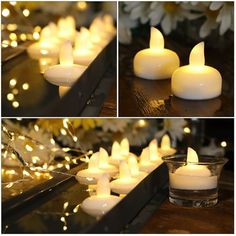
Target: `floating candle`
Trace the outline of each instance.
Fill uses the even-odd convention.
[[[92,45],[88,36],[87,38],[87,34],[77,33],[77,34],[75,42],[75,47],[74,52],[73,54],[75,63],[78,64],[87,66],[96,58],[97,54],[97,52],[91,49]]]
[[[90,185],[96,184],[98,179],[102,176],[105,172],[99,168],[99,153],[94,153],[91,157],[88,164],[88,168],[80,171],[76,174],[76,178],[81,184]]]
[[[142,152],[140,156],[139,169],[144,172],[149,173],[153,171],[153,170],[157,168],[157,167],[156,163],[150,161],[150,157],[149,153],[150,151],[148,147],[142,150]]]
[[[120,161],[128,159],[127,158],[127,156],[121,155],[121,149],[120,144],[116,141],[115,141],[112,146],[111,155],[109,159],[109,162],[114,165],[118,165],[119,167]]]
[[[55,43],[54,38],[51,33],[52,33],[49,26],[47,26],[42,29],[39,42],[34,43],[30,45],[27,49],[27,52],[32,59],[39,59],[43,57],[57,58],[59,54],[59,49],[58,44]]]
[[[137,160],[134,156],[130,156],[128,159],[128,163],[130,170],[131,176],[135,178],[136,178],[141,181],[142,180],[147,176],[147,173],[139,170],[139,168]]]
[[[106,150],[102,148],[100,148],[99,151],[99,169],[103,170],[105,172],[111,176],[109,177],[114,177],[118,172],[118,168],[113,165],[109,164],[108,159],[109,161],[109,157],[108,154]]]
[[[213,176],[211,175],[211,171],[203,164],[199,164],[198,156],[196,152],[192,149],[188,147],[186,165],[180,167],[173,173],[169,173],[170,181],[170,187],[174,189],[191,190],[200,190],[213,189],[217,187],[217,175]]]
[[[161,148],[158,149],[158,150],[162,155],[163,156],[172,155],[176,153],[176,149],[172,148],[171,146],[170,137],[166,134],[162,137],[161,144]]]
[[[95,217],[97,217],[105,214],[115,206],[121,199],[121,198],[117,196],[113,196],[110,194],[110,190],[109,179],[106,175],[102,175],[98,180],[96,195],[91,197],[87,198],[82,202],[81,207],[86,213]]]
[[[162,164],[163,162],[161,158],[161,154],[160,153],[159,154],[157,141],[158,140],[154,139],[149,143],[149,151],[150,161],[156,163],[158,165]]]
[[[171,81],[171,88],[174,95],[181,98],[186,99],[197,100],[208,99],[216,97],[220,95],[222,90],[222,78],[219,72],[215,68],[205,65],[204,48],[204,41],[195,46],[192,50],[190,54],[189,61],[189,65],[180,67],[173,73]]]
[[[110,185],[113,192],[121,194],[125,194],[129,193],[138,183],[140,181],[136,178],[131,177],[131,176],[128,164],[127,165],[126,161],[122,161],[120,162],[119,173],[119,178],[111,182]]]
[[[79,65],[75,65],[73,62],[73,50],[70,42],[66,41],[61,47],[59,61],[60,59],[60,64],[53,66],[49,68],[45,71],[44,76],[50,83],[60,86],[71,87],[75,81],[79,79],[79,78],[87,68],[86,66]]]
[[[180,63],[178,56],[175,52],[164,48],[164,39],[162,33],[157,29],[151,26],[150,48],[145,49],[140,51],[135,55],[133,63],[134,71],[135,75],[142,78],[152,80],[167,79],[171,78],[172,73],[179,67]]]

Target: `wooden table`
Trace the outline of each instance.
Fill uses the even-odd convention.
[[[229,233],[234,234],[234,191],[233,176],[233,172],[229,171],[224,171],[222,174],[222,180],[220,181],[219,202],[215,207],[207,208],[187,208],[174,205],[169,203],[168,199],[157,209],[147,222],[142,228],[140,233]]]

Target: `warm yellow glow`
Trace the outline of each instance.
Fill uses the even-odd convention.
[[[3,40],[2,43],[2,47],[7,48],[9,45],[9,40]]]
[[[2,15],[3,17],[7,17],[11,14],[10,13],[9,9],[5,8],[2,10]]]
[[[50,141],[52,145],[55,145],[55,140],[52,138],[51,137]]]
[[[187,163],[198,163],[198,154],[197,156],[196,150],[195,152],[192,148],[188,147],[187,152]]]
[[[65,222],[65,217],[61,217],[60,220],[63,222]]]
[[[19,90],[15,88],[12,90],[12,92],[15,96],[16,95],[19,93]]]
[[[63,204],[63,208],[64,210],[68,207],[69,203],[70,202],[66,202]]]
[[[139,174],[139,169],[138,165],[137,160],[134,156],[130,156],[128,160],[128,164],[130,169],[131,175],[134,176]]]
[[[7,175],[16,175],[17,174],[15,170],[6,170],[5,173]]]
[[[28,17],[30,15],[30,11],[28,9],[24,9],[23,12],[22,12],[25,17]]]
[[[38,177],[42,176],[41,175],[41,173],[39,172],[34,172],[34,175]]]
[[[202,43],[197,44],[191,51],[189,58],[189,64],[195,66],[204,66],[205,64],[204,47],[204,42],[200,42]]]
[[[15,6],[17,2],[15,1],[10,1],[10,3],[9,1],[10,5]]]
[[[128,164],[127,165],[126,161],[121,161],[119,167],[119,171],[120,175],[119,177],[123,179],[131,177],[130,176],[130,172]]]
[[[57,166],[57,168],[62,168],[63,166],[63,164],[62,163],[58,163]]]
[[[33,34],[33,38],[36,40],[38,40],[40,38],[40,34],[38,32],[34,32]]]
[[[36,26],[34,29],[35,32],[40,32],[41,31],[41,27],[40,26]]]
[[[23,171],[23,175],[28,176],[30,176],[30,173],[28,171],[24,170]]]
[[[154,139],[150,142],[149,146],[149,150],[150,160],[152,161],[156,160],[158,155],[157,141],[158,140]]]
[[[60,132],[62,135],[67,135],[67,133],[65,129],[63,127],[62,129],[61,127]]]
[[[226,141],[222,141],[221,144],[222,147],[226,147],[227,146],[227,142]]]
[[[146,126],[146,121],[144,119],[140,119],[137,123],[140,128],[141,126],[141,128]]]
[[[99,167],[103,167],[107,165],[108,163],[108,157],[109,159],[107,151],[103,148],[100,148],[99,151]]]
[[[112,149],[111,154],[114,159],[119,159],[120,155],[120,146],[118,142],[116,141],[115,141],[112,146]]]
[[[161,143],[161,149],[166,150],[168,150],[171,146],[170,142],[170,138],[169,135],[165,134],[162,138]]]
[[[12,93],[8,93],[7,96],[7,100],[12,101],[14,100],[14,95]]]
[[[11,47],[17,47],[18,45],[17,41],[13,41],[10,43]]]
[[[40,158],[38,156],[34,156],[31,158],[33,163],[36,164],[39,160],[40,162]],[[33,149],[32,148],[32,150],[33,150]]]
[[[19,106],[19,102],[15,101],[12,103],[12,105],[14,108],[18,108]]]
[[[17,28],[18,27],[17,24],[8,24],[7,26],[7,30],[11,31],[15,31]]]
[[[79,209],[80,205],[79,203],[73,210],[74,213],[77,213]]]
[[[41,49],[43,50],[40,50],[40,53],[43,55],[47,55],[48,53],[49,52],[45,49]]]
[[[191,129],[188,127],[184,127],[184,132],[187,133],[191,133]]]
[[[22,86],[23,90],[28,90],[29,88],[29,84],[28,83],[24,83]]]
[[[65,168],[68,170],[70,170],[70,165],[69,164],[65,164]]]
[[[62,46],[60,52],[60,57],[59,55],[60,63],[61,65],[68,66],[73,64],[73,49],[70,41],[66,41]]]
[[[69,162],[70,162],[70,157],[69,156],[65,156],[65,160]]]
[[[16,40],[17,39],[17,35],[14,33],[10,33],[9,36],[10,40]]]
[[[20,38],[22,41],[26,41],[27,37],[26,34],[22,33],[21,35],[20,33]]]
[[[67,226],[65,224],[63,227],[64,232],[65,231],[67,230]]]
[[[125,139],[122,139],[120,146],[121,150],[121,154],[125,156],[128,156],[129,154],[129,142],[127,138],[123,138]]]
[[[33,150],[33,148],[28,144],[26,144],[25,147],[26,150],[30,152],[34,151]]]
[[[105,197],[110,195],[110,186],[109,179],[106,174],[104,175],[102,175],[98,180],[97,184],[96,195],[101,197]]]
[[[162,33],[157,29],[153,27],[151,27],[150,43],[150,48],[153,49],[157,49],[159,50],[164,49],[164,39]]]
[[[87,3],[84,1],[79,1],[77,4],[77,8],[80,10],[86,10],[87,8]]]

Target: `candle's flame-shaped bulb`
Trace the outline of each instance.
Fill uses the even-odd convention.
[[[139,173],[139,169],[137,161],[135,157],[134,156],[130,156],[128,160],[128,163],[132,177],[134,175],[138,175]]]
[[[120,146],[121,148],[121,154],[125,156],[127,156],[129,153],[129,142],[127,138],[126,138],[122,139]]]
[[[103,174],[98,180],[97,184],[97,188],[96,192],[97,196],[103,197],[111,195],[110,194],[110,187],[109,178],[107,174]]]
[[[88,169],[97,169],[99,165],[99,153],[97,152],[93,154],[90,159],[88,165]]]
[[[59,58],[60,60],[60,64],[63,65],[67,66],[68,65],[72,65],[73,63],[73,49],[70,41],[66,41],[62,46],[60,52]]]
[[[112,146],[112,149],[111,154],[114,159],[119,159],[120,153],[120,146],[118,142],[116,141],[115,141]]]
[[[51,39],[51,31],[49,26],[45,26],[42,30],[40,36],[40,41],[45,41],[45,42]]]
[[[155,139],[154,139],[150,142],[149,146],[150,160],[152,161],[157,160],[158,156],[157,140]]]
[[[204,66],[205,64],[204,47],[204,42],[202,42],[200,43],[195,46],[194,47],[191,51],[189,58],[189,64],[195,66]]]
[[[188,146],[187,153],[187,163],[198,163],[198,155],[197,155],[196,151],[189,147]]]
[[[150,43],[150,48],[153,49],[157,49],[159,50],[164,49],[164,38],[161,32],[157,29],[153,27],[151,27]]]
[[[166,134],[162,137],[161,144],[161,149],[166,150],[170,148],[171,147],[170,140],[169,136]]]
[[[141,163],[148,162],[150,161],[149,154],[149,148],[147,147],[143,149],[140,157],[140,161]]]
[[[127,165],[126,160],[125,162],[124,160],[120,162],[119,169],[119,175],[121,179],[126,178],[130,178],[130,172],[128,164]]]
[[[108,155],[107,151],[103,148],[100,148],[99,151],[99,166],[107,165],[108,163]]]

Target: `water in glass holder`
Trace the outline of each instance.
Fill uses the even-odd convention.
[[[164,162],[167,164],[169,172],[169,201],[174,204],[189,207],[207,207],[214,206],[218,201],[218,183],[222,168],[228,159],[222,157],[208,156],[200,156],[197,163],[189,163],[187,160],[187,154],[183,155],[178,155],[163,157]]]

